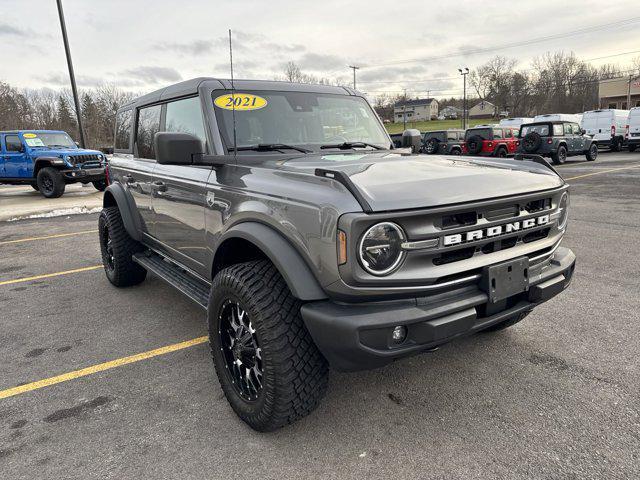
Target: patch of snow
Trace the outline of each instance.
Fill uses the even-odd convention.
[[[89,209],[90,208],[84,207],[75,207],[64,209],[59,209],[47,212],[12,218],[7,220],[8,222],[27,219],[42,218],[47,218],[63,216],[67,216],[81,214],[89,214],[98,213],[102,211],[102,207],[98,207]]]

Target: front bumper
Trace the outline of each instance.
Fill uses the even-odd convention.
[[[559,247],[549,261],[539,268],[531,267],[529,287],[527,291],[493,304],[489,302],[489,296],[476,284],[428,297],[359,304],[349,304],[324,301],[304,304],[301,311],[305,323],[315,343],[334,369],[342,371],[366,370],[383,366],[396,359],[416,354],[463,336],[470,335],[517,314],[529,311],[561,292],[570,285],[575,265],[575,256],[570,249]],[[392,345],[391,330],[398,325],[406,326],[408,332],[406,340],[399,346]]]
[[[85,183],[104,180],[106,180],[105,167],[95,167],[97,168],[79,169],[70,169],[61,171],[67,183],[81,182]]]

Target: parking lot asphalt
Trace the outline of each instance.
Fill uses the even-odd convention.
[[[436,479],[573,478],[640,479],[640,200],[640,153],[602,153],[595,163],[571,162],[558,169],[572,186],[570,225],[563,244],[572,248],[578,260],[574,282],[567,291],[535,310],[525,321],[503,332],[473,336],[375,371],[346,374],[332,372],[327,395],[319,409],[300,422],[269,435],[251,431],[232,413],[216,380],[206,342],[129,364],[1,399],[3,390],[207,335],[203,311],[152,275],[138,287],[119,290],[109,284],[101,268],[86,269],[100,264],[95,214],[0,224],[0,478],[274,478],[432,478]],[[22,280],[68,270],[76,273]]]

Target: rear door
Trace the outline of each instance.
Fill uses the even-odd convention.
[[[5,176],[8,178],[22,178],[33,175],[28,167],[29,165],[25,148],[21,138],[18,134],[7,134],[5,137],[5,146],[6,148],[3,154]]]
[[[207,256],[205,246],[205,207],[207,183],[212,171],[212,167],[200,166],[163,165],[158,164],[153,175],[153,206],[156,216],[155,231],[154,235],[162,249],[170,253],[172,257],[199,273],[206,275],[203,270]],[[206,149],[206,137],[201,105],[199,97],[191,97],[169,102],[165,106],[163,131],[188,133],[200,138]]]

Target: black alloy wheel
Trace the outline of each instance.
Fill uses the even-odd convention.
[[[262,385],[263,371],[262,356],[255,330],[247,313],[236,300],[227,299],[220,308],[218,326],[219,324],[218,334],[222,352],[225,360],[225,368],[230,378],[236,392],[241,398],[248,402],[256,401],[262,393]]]

